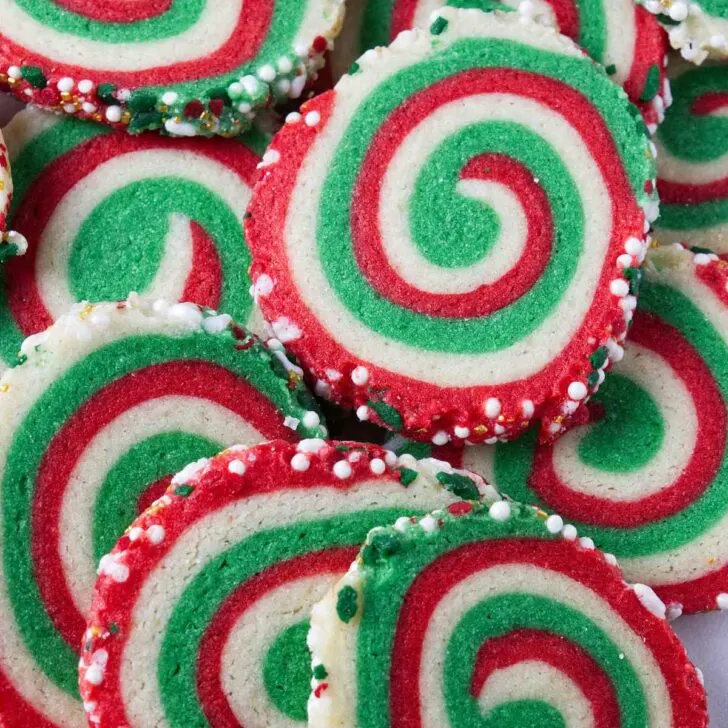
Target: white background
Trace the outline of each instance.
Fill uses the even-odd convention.
[[[691,659],[704,673],[709,702],[712,728],[728,728],[728,613],[711,614],[682,617],[674,623],[674,627],[685,643]],[[11,98],[0,95],[0,124],[6,123],[20,105]]]

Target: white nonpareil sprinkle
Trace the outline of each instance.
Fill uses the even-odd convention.
[[[522,413],[525,418],[529,419],[533,416],[535,412],[535,408],[534,403],[530,400],[523,400],[521,404]]]
[[[496,398],[490,398],[485,402],[484,409],[486,417],[493,419],[499,416],[502,408],[500,400]]]
[[[228,466],[228,471],[233,474],[241,476],[245,473],[246,469],[244,463],[240,460],[236,459],[231,461]]]
[[[563,538],[570,541],[574,541],[578,537],[578,533],[576,527],[571,524],[565,524],[562,530],[562,534]]]
[[[351,374],[351,379],[354,384],[358,386],[363,386],[367,384],[369,380],[369,372],[367,368],[360,365],[353,370]]]
[[[325,440],[318,438],[311,438],[300,441],[297,445],[297,449],[299,452],[314,453],[318,452],[327,446],[327,444]]]
[[[293,470],[299,472],[304,472],[308,470],[310,466],[310,459],[306,454],[302,453],[298,453],[291,459],[290,463]]]
[[[352,475],[352,469],[350,464],[345,460],[340,460],[334,464],[333,469],[334,474],[340,479],[346,479]]]
[[[356,410],[356,415],[359,421],[366,421],[369,419],[370,413],[369,407],[365,405],[360,405]]]
[[[165,530],[162,526],[158,524],[154,524],[147,529],[146,533],[148,541],[154,545],[158,545],[164,541],[165,535]]]
[[[716,604],[719,610],[723,611],[728,609],[728,593],[720,593],[716,598]]]
[[[113,105],[107,108],[105,114],[107,120],[112,123],[119,123],[122,118],[122,110],[120,106]]]
[[[545,524],[548,531],[552,534],[557,534],[561,532],[564,526],[563,519],[559,515],[555,514],[547,517]]]
[[[583,400],[587,396],[588,392],[587,386],[583,382],[575,381],[569,385],[567,392],[570,399],[577,401]]]
[[[315,428],[319,426],[321,422],[320,417],[315,411],[307,411],[304,415],[302,420],[303,424],[307,429],[311,429]]]
[[[490,517],[494,520],[502,522],[508,520],[511,514],[511,509],[509,503],[506,501],[497,501],[490,506],[489,511]]]
[[[374,458],[370,463],[370,468],[371,472],[377,475],[382,475],[386,469],[386,465],[384,461],[380,458]]]
[[[300,420],[291,416],[286,416],[284,420],[284,426],[295,431],[300,423]]]
[[[630,586],[643,605],[643,606],[656,616],[662,619],[666,619],[666,609],[665,605],[652,589],[644,584],[637,583]]]
[[[437,446],[441,446],[446,445],[450,441],[450,437],[447,432],[443,431],[438,431],[432,438],[432,443]]]
[[[316,126],[320,122],[321,118],[320,113],[316,111],[310,111],[305,116],[305,124],[310,127]]]
[[[614,279],[610,285],[610,290],[612,294],[621,298],[629,294],[629,285],[627,281],[623,279]]]
[[[432,515],[427,515],[419,521],[420,527],[427,533],[434,533],[437,529],[437,522]]]
[[[459,426],[455,426],[453,431],[456,437],[460,439],[466,439],[471,433],[470,429],[466,427]]]

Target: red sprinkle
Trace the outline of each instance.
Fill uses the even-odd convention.
[[[187,104],[184,110],[185,116],[190,117],[199,117],[204,113],[205,109],[204,105],[198,100],[194,100]]]
[[[317,36],[313,42],[313,48],[315,52],[320,54],[326,51],[328,47],[328,43],[325,37]]]
[[[466,515],[472,511],[472,506],[470,503],[463,501],[451,504],[448,508],[448,512],[453,515],[458,516]]]
[[[314,691],[314,695],[316,698],[320,698],[322,693],[328,688],[328,683],[322,683],[316,687]]]

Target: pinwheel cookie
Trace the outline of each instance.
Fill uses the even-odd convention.
[[[346,72],[359,55],[372,48],[388,44],[400,32],[415,27],[428,28],[433,13],[445,5],[486,10],[503,9],[516,9],[524,15],[557,27],[564,34],[576,41],[593,58],[604,66],[613,81],[622,85],[632,101],[639,107],[652,132],[664,117],[665,104],[669,102],[669,88],[665,78],[666,54],[668,46],[666,33],[650,14],[630,0],[482,0],[354,0],[347,7],[346,21],[331,55],[332,75],[336,79]]]
[[[139,0],[112,3],[106,0],[1,0],[0,9],[0,82],[22,99],[65,113],[126,127],[133,132],[157,128],[174,135],[235,135],[248,126],[259,107],[300,96],[308,78],[320,67],[322,55],[338,31],[343,16],[343,0],[275,0],[256,2],[233,0]]]
[[[489,477],[507,495],[554,510],[593,538],[599,548],[615,554],[628,580],[649,584],[669,606],[671,614],[728,608],[728,444],[726,437],[728,386],[728,264],[711,255],[670,248],[652,251],[633,326],[622,357],[591,405],[591,423],[571,431],[552,446],[539,446],[530,435],[519,442],[463,450],[461,459],[449,458]]]
[[[23,236],[16,232],[8,230],[8,217],[13,194],[13,183],[11,175],[9,158],[3,135],[0,133],[0,262],[19,255],[24,255],[27,250],[27,241]]]
[[[698,68],[678,58],[671,62],[670,71],[674,102],[655,140],[657,146],[658,188],[661,200],[661,214],[655,225],[656,239],[661,244],[679,242],[694,247],[709,248],[720,254],[728,254],[728,66],[710,62]]]
[[[455,471],[445,464],[397,457],[376,446],[311,440],[292,445],[276,441],[250,449],[235,447],[176,476],[168,493],[136,521],[102,562],[79,668],[80,683],[90,724],[105,728],[175,725],[287,728],[305,726],[311,664],[306,644],[310,607],[345,573],[370,528],[404,514],[424,516],[430,508],[462,503],[458,497],[493,500],[497,496],[477,476]]]
[[[0,723],[6,728],[51,727],[82,728],[86,723],[77,688],[78,653],[100,556],[107,553],[139,511],[163,494],[173,474],[190,462],[238,442],[254,443],[274,437],[326,436],[315,404],[301,384],[300,372],[279,353],[272,354],[254,337],[233,324],[228,316],[214,315],[191,304],[150,304],[133,298],[124,304],[79,305],[47,331],[25,341],[22,351],[23,362],[0,378],[0,550]]]
[[[566,37],[515,14],[444,8],[429,29],[402,34],[389,48],[366,54],[336,88],[304,106],[275,137],[249,210],[245,233],[253,254],[252,276],[259,304],[278,337],[290,346],[321,391],[368,418],[416,438],[441,444],[453,438],[479,442],[518,437],[533,420],[540,420],[544,438],[558,436],[600,383],[610,354],[624,336],[635,304],[635,284],[646,246],[646,231],[657,213],[652,152],[641,119],[616,85]]]
[[[618,569],[585,539],[576,542],[571,532],[554,527],[555,519],[528,506],[500,501],[488,508],[464,504],[431,514],[421,520],[402,518],[393,527],[373,530],[351,570],[313,610],[309,642],[313,655],[314,682],[309,704],[310,728],[362,728],[376,725],[384,728],[489,726],[494,728],[557,727],[704,728],[707,724],[705,694],[698,674],[664,619],[665,607],[648,587],[625,584]]]
[[[259,333],[263,325],[249,292],[248,268],[251,260],[243,235],[243,220],[267,137],[261,133],[249,133],[239,140],[213,139],[169,140],[150,133],[135,137],[98,125],[28,109],[18,114],[4,131],[18,180],[9,221],[29,240],[28,254],[8,263],[0,273],[0,370],[14,362],[24,337],[40,332],[78,301],[123,300],[132,292],[166,300],[192,302],[225,312]]]
[[[699,64],[709,57],[728,58],[728,5],[722,0],[636,0],[645,8],[658,16],[659,20],[665,24],[669,31],[669,39],[673,48],[679,49],[681,54],[686,60]]]

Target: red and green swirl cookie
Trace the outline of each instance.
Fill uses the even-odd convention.
[[[135,298],[127,302],[77,306],[48,330],[25,341],[22,351],[23,363],[5,372],[0,381],[0,547],[0,720],[5,728],[79,728],[86,724],[77,688],[77,662],[99,558],[109,550],[140,511],[165,492],[172,475],[193,460],[209,456],[234,443],[256,443],[266,439],[326,436],[316,405],[302,384],[300,370],[224,316],[187,304],[151,303]]]
[[[435,508],[485,496],[491,501],[498,497],[479,477],[453,470],[445,464],[397,457],[381,448],[353,443],[310,440],[294,445],[274,441],[251,449],[233,448],[176,476],[168,493],[133,524],[101,564],[79,670],[80,684],[90,724],[105,728],[155,726],[305,726],[311,664],[306,642],[310,609],[346,571],[370,529],[405,514],[420,516]]]
[[[69,118],[63,119],[30,109],[17,115],[5,130],[16,181],[10,223],[31,243],[26,255],[8,263],[0,273],[0,370],[14,362],[23,339],[46,328],[77,301],[123,300],[132,291],[154,298],[192,302],[225,312],[257,331],[263,329],[250,294],[250,255],[243,236],[243,221],[265,141],[264,134],[249,135],[240,140],[213,139],[167,140],[151,133],[134,137],[105,127]]]
[[[234,136],[249,126],[259,108],[300,96],[309,77],[321,66],[323,54],[340,29],[344,0],[125,0],[10,0],[0,3],[0,84],[22,99],[60,112],[121,126],[132,132],[158,128],[172,135]]]
[[[658,189],[661,200],[660,216],[655,226],[656,237],[661,244],[683,242],[689,246],[707,247],[721,254],[728,254],[728,66],[709,63],[697,68],[678,59],[671,66],[671,83],[674,95],[674,102],[655,140],[658,150]]]
[[[728,407],[728,264],[706,253],[694,254],[683,249],[659,249],[648,257],[649,268],[641,289],[640,302],[623,355],[592,404],[591,422],[570,432],[552,446],[540,446],[530,436],[517,443],[464,450],[460,463],[489,477],[509,496],[554,510],[589,534],[601,549],[615,554],[628,579],[650,585],[671,608],[672,615],[728,607]]]
[[[656,214],[653,159],[642,121],[617,86],[570,41],[549,28],[519,19],[518,14],[444,8],[430,29],[401,34],[391,47],[366,54],[334,90],[305,105],[275,138],[268,152],[271,162],[255,189],[245,232],[253,254],[252,276],[266,320],[333,399],[392,429],[439,444],[453,438],[478,442],[517,437],[536,418],[547,438],[560,433],[598,385],[608,358],[595,359],[594,353],[623,339],[635,302],[634,280],[645,251],[645,231]]]
[[[518,9],[522,15],[559,28],[561,32],[579,43],[588,54],[604,66],[612,79],[624,87],[630,98],[641,110],[652,132],[664,117],[665,103],[669,91],[665,78],[667,36],[659,24],[644,8],[636,6],[632,0],[500,0],[360,0],[347,5],[346,21],[332,53],[332,71],[335,79],[345,73],[357,57],[369,49],[387,44],[403,31],[415,27],[428,28],[433,13],[445,5],[486,10],[501,9]]]
[[[712,57],[724,59],[728,57],[728,4],[723,0],[635,0],[656,16],[668,29],[670,42],[673,48],[678,49],[685,59],[700,65],[707,57]]]
[[[8,230],[8,217],[13,196],[13,181],[11,175],[10,162],[7,148],[2,134],[0,134],[0,262],[19,255],[24,255],[27,250],[27,241],[23,236],[16,232]]]
[[[618,569],[585,539],[578,542],[553,528],[554,517],[527,506],[501,501],[487,507],[465,504],[432,514],[416,523],[402,518],[394,527],[374,529],[348,573],[313,610],[309,638],[315,672],[309,706],[309,728],[558,728],[703,728],[708,725],[704,689],[680,642],[664,620],[665,607],[648,587],[625,584]]]

